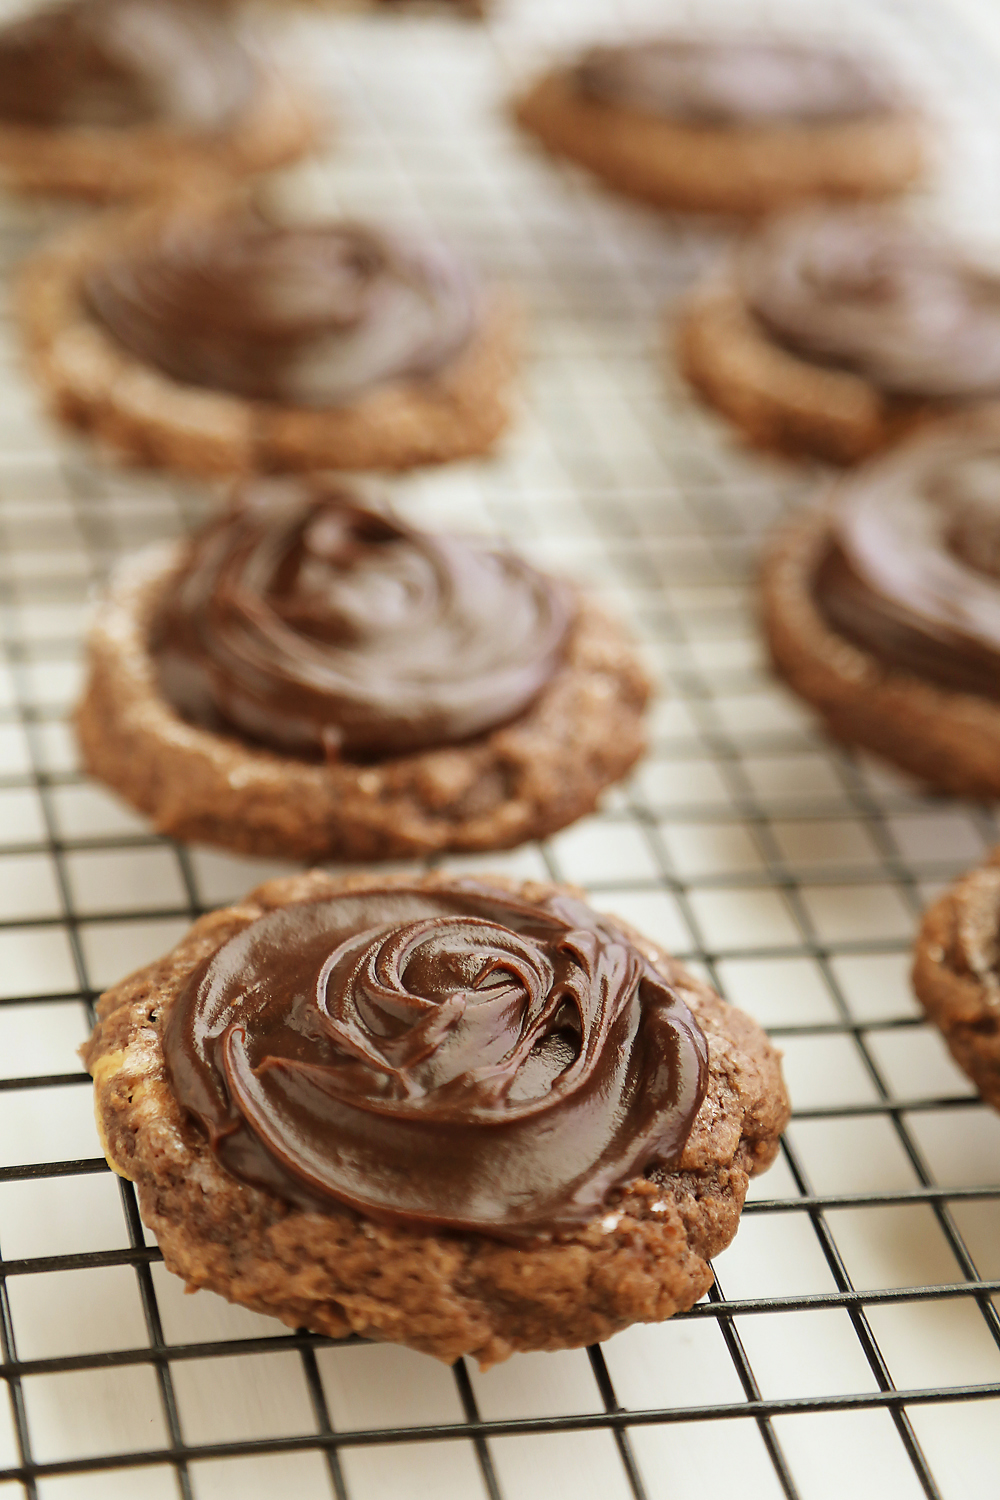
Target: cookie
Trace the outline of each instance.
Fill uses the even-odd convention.
[[[411,9],[424,10],[430,13],[453,13],[479,19],[483,18],[487,13],[490,0],[375,0],[376,7],[381,10],[389,11],[394,10],[403,11]]]
[[[973,1081],[984,1100],[1000,1110],[1000,985],[997,974],[998,939],[1000,935],[1000,856],[995,852],[989,862],[960,879],[925,913],[915,945],[913,984],[928,1017],[939,1027],[956,1062]]]
[[[82,1055],[94,1078],[97,1119],[108,1162],[136,1184],[142,1214],[176,1275],[294,1326],[404,1343],[450,1362],[467,1353],[489,1366],[519,1350],[571,1347],[606,1338],[632,1322],[661,1320],[692,1305],[713,1283],[709,1262],[734,1236],[750,1176],[770,1165],[789,1112],[777,1055],[757,1025],[687,973],[679,963],[613,918],[598,916],[566,887],[493,881],[338,879],[316,872],[264,885],[239,904],[202,918],[167,956],[113,987],[98,1003],[98,1024]]]
[[[149,816],[161,832],[248,852],[309,860],[352,860],[507,847],[551,832],[592,810],[601,791],[630,768],[643,749],[642,717],[650,686],[628,635],[593,602],[506,552],[417,530],[339,490],[270,481],[244,487],[241,504],[185,543],[153,548],[121,568],[89,636],[89,675],[75,721],[85,767]]]
[[[899,441],[929,421],[1000,397],[1000,276],[973,263],[956,245],[883,209],[800,210],[773,220],[744,242],[729,268],[693,294],[682,308],[675,338],[680,367],[691,384],[755,446],[849,466]]]
[[[763,620],[775,668],[795,691],[818,709],[830,733],[841,742],[868,748],[918,777],[933,790],[993,799],[1000,794],[1000,523],[995,497],[1000,483],[1000,424],[993,410],[938,427],[841,478],[828,504],[794,516],[771,543],[762,571]]]
[[[238,174],[267,170],[301,156],[316,140],[319,120],[300,89],[281,78],[264,57],[245,43],[226,5],[205,6],[196,0],[64,0],[18,19],[0,29],[0,181],[10,188],[104,200],[133,197],[207,168]]]
[[[439,242],[347,221],[291,226],[210,184],[148,207],[77,227],[35,258],[21,281],[19,307],[30,358],[59,415],[96,435],[126,460],[204,475],[328,469],[398,470],[487,452],[507,423],[517,317],[505,299],[485,293],[461,261]]]
[[[474,19],[482,19],[489,13],[491,0],[298,0],[299,4],[310,9],[325,9],[337,12],[373,11],[390,13],[394,12],[406,15],[454,15]],[[285,9],[286,0],[271,0],[278,8]]]
[[[748,33],[714,37],[675,35],[593,48],[575,63],[548,72],[515,103],[516,121],[554,154],[580,164],[617,191],[664,208],[757,216],[808,198],[861,200],[883,198],[900,192],[921,174],[924,154],[923,131],[916,112],[893,79],[873,61],[836,46]]]
[[[429,14],[453,14],[474,19],[482,19],[488,14],[491,0],[367,0],[377,11],[409,13],[413,12]],[[364,0],[358,2],[364,5]]]

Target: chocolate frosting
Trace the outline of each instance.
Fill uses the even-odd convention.
[[[763,35],[747,34],[716,38],[677,35],[591,49],[573,71],[576,85],[585,98],[687,123],[731,126],[788,123],[822,123],[883,114],[903,107],[895,84],[873,60],[835,47]]]
[[[863,210],[803,211],[773,221],[745,245],[737,261],[737,283],[748,306],[773,338],[808,359],[858,372],[890,395],[961,400],[1000,391],[1000,277],[970,263],[954,245],[889,213]]]
[[[152,643],[165,695],[186,718],[212,729],[225,729],[297,756],[392,756],[467,739],[512,719],[527,708],[560,666],[572,614],[570,592],[514,555],[458,538],[424,533],[331,488],[304,493],[294,484],[259,482],[243,489],[243,507],[212,522],[191,540],[185,566],[154,627]]]
[[[0,30],[0,120],[31,126],[124,128],[160,122],[199,132],[221,131],[246,107],[259,82],[256,66],[217,2],[214,7],[195,0],[69,0],[17,20]]]
[[[1000,701],[1000,434],[923,442],[851,477],[833,508],[831,544],[818,569],[814,587],[818,606],[835,630],[892,669],[904,671],[945,688]]]
[[[83,292],[91,310],[124,348],[181,382],[230,392],[245,398],[314,407],[340,406],[387,382],[433,376],[467,344],[478,324],[478,294],[467,269],[442,245],[346,222],[288,228],[271,222],[256,212],[240,211],[217,215],[177,214],[152,241],[110,258],[88,275]]]
[[[234,1175],[305,1209],[343,1205],[375,1219],[433,1229],[469,1230],[511,1239],[548,1233],[599,1213],[612,1189],[654,1167],[675,1168],[707,1086],[707,1046],[688,1007],[616,927],[575,899],[558,894],[537,905],[469,881],[439,889],[397,888],[366,890],[276,909],[244,929],[191,975],[168,1015],[163,1034],[164,1055],[177,1099],[202,1127],[218,1160]]]

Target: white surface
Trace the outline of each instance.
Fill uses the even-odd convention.
[[[976,859],[997,836],[990,811],[921,801],[894,771],[832,752],[804,709],[767,677],[754,623],[753,566],[761,534],[811,486],[808,473],[739,452],[721,426],[695,406],[661,358],[660,316],[724,243],[720,232],[625,205],[518,140],[503,116],[502,98],[550,54],[655,18],[759,17],[749,0],[692,5],[649,0],[500,0],[489,26],[403,15],[341,21],[319,13],[297,19],[288,45],[310,60],[341,122],[335,151],[285,179],[286,198],[306,210],[365,213],[437,227],[523,298],[531,326],[522,413],[497,459],[401,482],[398,502],[427,524],[504,533],[540,562],[585,577],[637,626],[664,681],[647,761],[601,812],[540,847],[445,866],[567,878],[692,960],[782,1037],[796,1112],[785,1157],[757,1184],[737,1242],[718,1259],[719,1288],[742,1306],[730,1323],[710,1312],[620,1334],[603,1351],[615,1398],[636,1420],[626,1439],[647,1500],[773,1499],[783,1492],[760,1425],[749,1417],[670,1421],[667,1414],[742,1407],[750,1384],[778,1407],[769,1434],[799,1500],[939,1494],[947,1500],[1000,1494],[996,1433],[1000,1356],[993,1330],[971,1296],[907,1301],[907,1288],[961,1285],[971,1262],[982,1277],[1000,1277],[1000,1119],[976,1101],[908,993],[908,945],[922,895]],[[31,1081],[80,1072],[73,1050],[86,1026],[81,997],[162,953],[185,929],[194,905],[224,902],[285,867],[165,844],[106,792],[80,780],[62,715],[74,692],[91,590],[117,553],[184,530],[212,498],[161,476],[116,472],[54,430],[18,373],[12,331],[0,322],[0,1078],[21,1081],[0,1091],[0,1238],[16,1357],[36,1362],[20,1384],[32,1459],[69,1468],[39,1479],[41,1500],[178,1496],[176,1471],[161,1460],[138,1471],[72,1472],[86,1456],[161,1452],[170,1441],[169,1390],[181,1440],[236,1449],[188,1463],[189,1492],[199,1500],[266,1497],[484,1500],[489,1472],[505,1500],[632,1495],[622,1451],[610,1430],[530,1434],[377,1444],[377,1429],[462,1423],[467,1412],[452,1372],[404,1349],[298,1347],[281,1325],[202,1293],[191,1299],[160,1264],[133,1269],[121,1190],[110,1174],[32,1176],[36,1165],[99,1157],[86,1083]],[[976,0],[951,13],[925,0],[816,7],[801,1],[768,12],[886,47],[924,88],[942,127],[941,171],[916,207],[990,244],[1000,242],[1000,27],[975,38]],[[527,1355],[470,1382],[483,1420],[593,1419],[605,1406],[587,1354]],[[859,1330],[900,1389],[987,1387],[990,1399],[912,1406],[909,1418],[933,1475],[924,1491],[888,1410],[790,1411],[795,1398],[870,1398],[880,1385]],[[0,203],[0,258],[11,265],[59,215],[56,210]],[[856,1194],[908,1195],[926,1181],[952,1190],[980,1184],[992,1194],[938,1210],[926,1202],[855,1203]],[[0,1399],[0,1476],[20,1463],[13,1406]],[[777,1210],[800,1193],[796,1165],[809,1193],[847,1198],[816,1213]],[[160,1367],[141,1358],[157,1325],[182,1354]],[[353,1438],[332,1462],[312,1442],[328,1423]],[[306,1444],[300,1450],[241,1455],[240,1443],[260,1436]],[[100,1369],[99,1351],[138,1351],[137,1362]],[[75,1255],[80,1263],[49,1270],[42,1258]],[[850,1285],[874,1299],[848,1306]]]

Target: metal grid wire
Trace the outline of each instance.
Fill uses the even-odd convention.
[[[430,18],[302,19],[296,35],[339,105],[341,136],[329,159],[291,173],[281,189],[291,204],[433,223],[523,295],[533,327],[523,415],[501,458],[400,484],[398,503],[423,522],[505,534],[540,562],[583,577],[635,622],[665,683],[648,760],[596,815],[541,846],[445,866],[567,879],[668,945],[764,1022],[783,1047],[796,1112],[776,1167],[753,1187],[737,1242],[718,1260],[716,1288],[688,1314],[585,1351],[519,1357],[486,1375],[400,1350],[302,1335],[204,1293],[186,1300],[139,1221],[133,1189],[106,1170],[91,1119],[90,1088],[75,1055],[101,988],[167,948],[196,916],[278,868],[167,842],[78,773],[64,715],[75,694],[88,601],[117,555],[195,524],[214,497],[166,478],[120,472],[53,431],[18,371],[12,329],[0,325],[0,1118],[0,1350],[9,1406],[0,1408],[0,1498],[301,1496],[361,1500],[701,1497],[986,1496],[1000,1493],[994,1433],[1000,1395],[1000,1119],[981,1104],[913,1003],[905,978],[914,919],[933,890],[979,858],[998,835],[991,810],[923,798],[898,776],[833,748],[764,670],[753,615],[752,571],[762,532],[822,476],[745,455],[690,400],[659,359],[660,314],[719,249],[720,233],[625,206],[517,143],[497,108],[511,81],[563,44],[664,15],[663,4],[513,0],[487,28]],[[983,233],[999,222],[995,67],[964,10],[897,5],[824,11],[826,29],[862,31],[917,73],[941,117],[947,166],[926,206]],[[0,204],[0,257],[8,272],[56,214]]]

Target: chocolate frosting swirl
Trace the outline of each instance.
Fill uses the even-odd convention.
[[[199,132],[221,131],[246,107],[259,82],[257,67],[219,5],[211,6],[192,0],[68,0],[10,23],[0,31],[0,120],[31,126],[123,128],[160,122]]]
[[[87,276],[83,292],[90,309],[124,348],[181,382],[226,391],[250,399],[314,407],[340,406],[387,382],[433,376],[464,348],[478,326],[479,300],[473,280],[461,262],[442,245],[350,223],[289,227],[272,223],[256,212],[244,211],[215,215],[178,213],[152,241],[109,258]]]
[[[192,539],[183,571],[155,624],[152,643],[164,693],[184,717],[210,728],[223,728],[290,754],[360,757],[394,755],[463,740],[485,732],[523,712],[548,682],[561,662],[572,613],[569,591],[513,555],[448,536],[433,536],[355,502],[347,491],[302,492],[297,486],[261,481],[243,490],[244,507],[209,524]]]
[[[802,211],[773,221],[745,245],[737,261],[737,280],[744,300],[771,336],[788,348],[818,362],[855,371],[892,395],[961,400],[1000,391],[1000,277],[972,264],[944,240],[893,215],[866,210]]]
[[[677,35],[591,49],[576,67],[573,80],[584,97],[685,123],[730,126],[828,122],[883,114],[903,107],[896,87],[874,60],[834,47],[763,35],[748,34],[716,38]]]
[[[814,586],[818,607],[835,630],[885,664],[951,690],[1000,701],[1000,433],[923,441],[852,477],[843,488],[831,514],[832,542],[818,569]]]
[[[707,1047],[683,1000],[616,927],[578,901],[558,894],[536,905],[470,881],[446,887],[370,889],[276,909],[244,929],[192,974],[170,1011],[163,1033],[164,1054],[177,1099],[201,1126],[221,1164],[235,1175],[305,1209],[344,1205],[372,1218],[433,1229],[471,1230],[510,1239],[542,1234],[592,1218],[613,1188],[655,1166],[675,1167],[707,1087]]]

